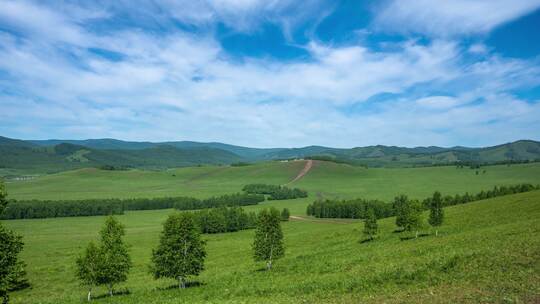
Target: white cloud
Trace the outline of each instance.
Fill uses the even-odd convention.
[[[483,55],[489,52],[488,48],[485,44],[481,43],[474,43],[476,44],[472,44],[469,48],[468,51],[473,54]]]
[[[311,41],[306,47],[311,60],[286,62],[270,59],[247,59],[243,62],[231,61],[211,34],[196,35],[179,31],[161,35],[142,31],[114,30],[99,35],[86,29],[81,21],[90,16],[107,17],[110,13],[92,9],[83,9],[72,18],[47,8],[22,2],[8,2],[9,6],[20,5],[18,9],[11,9],[8,23],[26,33],[22,38],[6,33],[0,35],[0,67],[9,77],[0,79],[0,88],[11,94],[0,94],[0,134],[22,137],[62,137],[79,138],[112,137],[135,140],[165,140],[184,139],[206,141],[220,141],[251,146],[293,146],[319,144],[343,146],[377,144],[419,145],[424,144],[455,144],[458,138],[465,138],[460,144],[474,143],[475,135],[481,134],[483,143],[495,143],[512,138],[511,129],[525,137],[532,136],[539,122],[532,117],[540,114],[538,103],[531,104],[514,98],[504,92],[523,86],[540,85],[539,62],[506,59],[487,54],[482,61],[464,65],[461,59],[463,51],[457,43],[446,40],[435,40],[426,45],[411,41],[394,45],[392,50],[374,51],[361,44],[339,47]],[[403,94],[419,85],[440,87],[454,97],[439,94],[405,97],[377,105],[365,112],[355,112],[351,104],[366,104],[367,99],[381,93]],[[222,1],[211,4],[231,6],[233,11],[246,12],[273,5],[278,6],[281,2],[240,1],[231,3]],[[98,48],[122,54],[119,61],[108,60],[91,52],[86,48]],[[41,17],[28,18],[29,11]],[[212,9],[208,18],[216,18]],[[485,126],[492,120],[500,122]]]
[[[391,0],[386,3],[377,14],[375,25],[380,28],[392,32],[409,32],[422,33],[435,36],[446,36],[479,34],[486,33],[498,26],[540,8],[540,0],[441,0],[437,1],[427,0]]]

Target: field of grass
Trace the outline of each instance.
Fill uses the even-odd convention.
[[[293,221],[283,224],[286,248],[286,255],[271,272],[260,271],[263,265],[252,262],[250,247],[253,236],[253,230],[232,233],[203,236],[208,241],[206,270],[196,279],[201,285],[184,290],[166,289],[175,282],[165,280],[155,281],[147,271],[151,250],[156,244],[162,223],[171,210],[130,212],[118,218],[127,226],[126,240],[129,244],[134,266],[127,283],[119,287],[128,289],[132,294],[98,299],[99,303],[227,303],[282,303],[315,302],[338,303],[378,302],[397,303],[407,302],[434,303],[466,302],[471,303],[534,303],[540,296],[540,192],[536,191],[476,202],[446,209],[447,219],[438,237],[430,236],[404,241],[394,232],[393,218],[380,220],[381,237],[374,242],[360,243],[362,224],[358,221],[320,220],[309,219]],[[84,301],[85,291],[74,278],[74,263],[76,256],[88,241],[97,237],[97,232],[104,221],[104,217],[85,217],[35,220],[5,221],[7,226],[24,235],[26,246],[22,257],[28,264],[28,272],[33,288],[12,294],[13,303],[75,303]],[[105,294],[105,289],[99,289],[97,294]]]
[[[32,180],[9,182],[6,185],[11,198],[20,199],[65,199],[151,197],[170,196],[192,196],[201,198],[240,191],[245,184],[252,183],[285,184],[294,178],[304,165],[304,161],[296,162],[268,162],[244,167],[212,166],[183,168],[165,171],[109,171],[94,169],[84,169],[43,176]],[[401,169],[379,168],[368,169],[329,162],[316,162],[306,177],[290,185],[309,190],[311,199],[317,196],[346,198],[361,197],[389,200],[401,192],[416,198],[423,198],[432,194],[435,189],[447,194],[477,192],[499,185],[523,183],[540,183],[540,163],[506,166],[507,165],[482,167],[476,176],[476,170],[466,169],[457,169],[453,166],[445,167],[405,168]]]
[[[203,236],[208,242],[206,269],[196,280],[201,285],[182,290],[168,289],[175,282],[164,280],[155,281],[148,272],[151,250],[156,246],[163,222],[173,210],[134,211],[118,217],[126,226],[126,238],[134,264],[127,283],[119,286],[120,290],[128,289],[131,294],[97,299],[97,303],[378,303],[535,303],[540,297],[540,190],[446,208],[446,222],[440,230],[440,237],[427,236],[405,241],[400,240],[401,234],[394,233],[393,218],[380,220],[380,237],[374,242],[360,243],[362,222],[355,220],[322,220],[304,217],[283,224],[286,253],[271,272],[260,271],[264,265],[253,262],[251,250],[254,230]],[[243,167],[200,167],[176,169],[164,172],[79,170],[41,177],[31,181],[9,182],[7,186],[10,197],[18,198],[65,199],[95,197],[146,197],[176,195],[203,197],[239,191],[244,184],[258,182],[283,184],[293,179],[305,162],[272,162]],[[479,191],[503,184],[540,183],[540,164],[484,167],[477,176],[475,170],[440,167],[409,169],[367,169],[319,161],[305,177],[293,185],[310,190],[310,198],[268,202],[244,208],[250,211],[272,206],[279,208],[288,207],[294,216],[304,216],[305,208],[316,196],[335,197],[364,197],[388,200],[398,193],[405,193],[422,199],[437,189],[447,194]],[[13,293],[13,303],[83,303],[87,292],[75,279],[75,259],[89,241],[96,239],[105,217],[84,217],[2,221],[5,225],[24,236],[25,248],[21,256],[28,265],[27,270],[33,288]],[[97,293],[104,296],[106,290],[100,288]]]

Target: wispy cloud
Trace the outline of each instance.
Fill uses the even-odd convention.
[[[439,1],[423,0],[391,0],[386,3],[377,14],[375,21],[376,26],[389,32],[413,32],[444,37],[459,35],[483,34],[500,25],[524,15],[540,7],[540,0],[519,0],[515,1],[501,0],[443,0]]]
[[[538,102],[517,99],[511,92],[540,85],[540,71],[538,60],[508,59],[483,49],[478,58],[468,58],[473,48],[448,37],[422,41],[407,38],[376,49],[357,41],[339,46],[324,43],[314,38],[303,46],[310,58],[285,62],[275,58],[245,56],[241,62],[230,57],[208,24],[229,23],[240,31],[250,31],[259,24],[258,16],[295,22],[315,12],[298,17],[295,3],[288,1],[246,1],[162,2],[160,7],[147,10],[159,23],[182,22],[186,25],[201,27],[196,30],[174,27],[160,32],[137,25],[110,26],[107,32],[95,24],[107,24],[117,19],[119,1],[112,8],[108,5],[86,6],[73,4],[60,10],[30,2],[0,2],[1,26],[10,29],[0,33],[0,134],[25,138],[69,137],[73,138],[112,137],[135,140],[167,140],[182,139],[226,142],[252,146],[296,146],[314,144],[337,146],[354,146],[381,143],[407,145],[436,144],[491,144],[522,137],[535,137],[534,131],[540,127]],[[389,93],[396,98],[373,102],[373,96]]]

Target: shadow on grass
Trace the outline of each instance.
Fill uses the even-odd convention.
[[[206,285],[205,283],[197,281],[189,281],[185,283],[185,288],[191,288],[198,287]],[[160,290],[166,290],[179,289],[178,287],[178,283],[177,283],[164,287],[158,287],[155,289]]]
[[[358,242],[361,244],[367,243],[377,240],[374,238],[367,238],[369,239],[364,239]]]
[[[269,271],[265,265],[264,267],[256,269],[255,271],[257,272],[261,272],[272,271],[271,268]]]
[[[430,236],[430,234],[428,233],[422,233],[418,234],[418,237],[413,236],[415,235],[410,236],[400,237],[401,242],[402,241],[405,241],[418,238]]]
[[[405,231],[406,230],[396,230],[398,229],[395,230],[391,233],[401,233]]]
[[[128,295],[131,294],[130,290],[126,288],[126,289],[117,290],[113,291],[113,297],[116,296]],[[108,292],[106,293],[96,295],[92,295],[92,299],[96,299],[107,298],[111,297]]]

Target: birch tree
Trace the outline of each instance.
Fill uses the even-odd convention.
[[[201,238],[197,225],[194,220],[192,215],[188,213],[177,213],[169,216],[164,225],[159,244],[157,248],[153,250],[151,271],[156,279],[161,278],[172,278],[178,280],[178,288],[185,288],[186,279],[190,277],[199,275],[204,269],[204,261],[206,256],[205,243]]]
[[[255,261],[266,261],[267,270],[270,270],[274,261],[284,256],[283,234],[281,228],[280,212],[274,208],[269,209],[265,209],[260,212],[257,218],[257,222],[254,241],[252,248],[253,248],[254,256]]]

